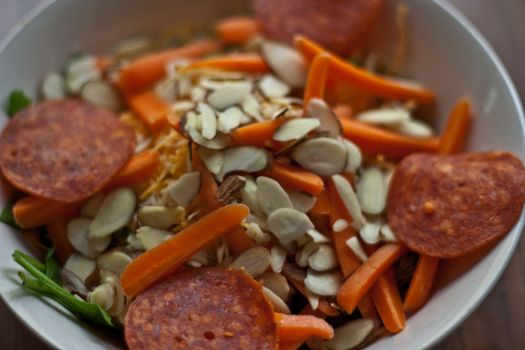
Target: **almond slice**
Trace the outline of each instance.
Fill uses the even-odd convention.
[[[326,133],[330,137],[336,137],[340,136],[342,131],[342,127],[337,116],[327,104],[323,100],[316,98],[312,98],[308,103],[306,110],[307,117],[312,118],[319,120],[320,126],[316,129],[322,133]]]
[[[282,208],[276,210],[270,214],[267,221],[269,230],[277,237],[282,244],[288,244],[304,235],[309,230],[314,228],[314,226],[306,214],[294,209],[288,208]]]
[[[197,194],[199,191],[201,183],[201,176],[199,172],[193,172],[184,174],[177,179],[173,184],[169,185],[166,189],[166,194],[170,196],[179,206],[185,207],[189,205],[189,204]]]
[[[292,190],[287,192],[290,199],[294,208],[302,212],[307,213],[315,204],[317,200],[316,197],[301,191]]]
[[[320,246],[319,244],[311,240],[309,240],[302,248],[302,249],[297,252],[295,256],[295,261],[299,266],[303,267],[307,267],[308,265],[308,260],[311,255],[316,251],[317,251]]]
[[[300,164],[305,169],[323,176],[329,176],[341,173],[345,168],[347,161],[347,153],[345,148],[342,143],[334,139],[325,137],[319,137],[303,142],[294,148],[292,155],[293,160]]]
[[[69,91],[74,94],[78,94],[81,90],[84,85],[90,81],[98,80],[102,77],[100,71],[97,67],[97,60],[94,56],[88,55],[81,55],[80,57],[76,57],[71,59],[66,66],[66,80],[67,86]]]
[[[307,65],[300,53],[291,47],[290,46],[270,41],[264,41],[261,45],[261,51],[266,61],[278,77],[290,86],[299,88],[304,86],[306,82],[307,70]]]
[[[130,221],[135,211],[136,199],[135,193],[130,188],[120,188],[113,191],[106,197],[97,214],[90,225],[89,234],[91,238],[98,238],[110,235],[123,227]]]
[[[276,210],[282,208],[293,208],[291,200],[286,192],[279,183],[275,180],[264,176],[259,176],[256,181],[257,187],[256,194],[258,206],[267,215],[269,215]]]
[[[307,262],[309,267],[316,271],[328,271],[338,266],[338,261],[334,249],[330,245],[326,244],[321,244],[308,258]]]
[[[342,139],[343,145],[345,146],[347,153],[347,161],[345,169],[346,172],[354,172],[361,166],[362,160],[362,155],[360,149],[355,144],[350,141],[346,139]]]
[[[257,223],[252,222],[248,224],[248,228],[246,230],[246,235],[253,240],[258,244],[261,244],[266,243],[271,241],[271,235],[263,231]]]
[[[380,233],[382,237],[382,240],[386,242],[396,242],[398,241],[395,235],[388,224],[384,224],[381,228]]]
[[[243,146],[239,147],[233,147],[224,151],[224,162],[221,171],[217,174],[217,178],[221,183],[226,175],[234,171],[256,172],[262,170],[268,166],[269,161],[267,153],[263,149],[249,146]]]
[[[255,278],[259,277],[269,268],[270,264],[270,252],[266,248],[259,246],[249,249],[240,254],[229,266],[236,269],[243,269],[250,275]]]
[[[259,278],[264,286],[269,289],[282,299],[285,303],[290,297],[291,289],[287,279],[283,275],[279,273],[271,272],[266,272]]]
[[[241,201],[245,204],[250,208],[250,212],[254,214],[260,214],[262,211],[258,204],[257,199],[257,186],[255,180],[250,176],[246,176],[245,179],[246,180],[245,185],[241,191]]]
[[[285,302],[276,294],[270,289],[264,286],[262,288],[263,292],[270,303],[272,304],[274,311],[285,314],[291,314],[291,312],[289,308]]]
[[[256,120],[257,121],[263,121],[264,119],[261,110],[261,106],[259,102],[254,96],[250,94],[243,100],[241,106],[244,112],[250,117]]]
[[[79,254],[74,253],[70,256],[63,267],[68,270],[78,277],[85,284],[88,279],[92,276],[96,268],[96,264],[94,260],[85,257]]]
[[[81,94],[82,99],[94,105],[108,109],[117,112],[122,109],[122,101],[120,97],[116,91],[113,86],[104,81],[97,80],[95,81],[91,81],[87,83],[82,87]]]
[[[203,147],[197,147],[197,151],[201,159],[204,163],[209,171],[213,174],[217,175],[220,171],[224,162],[223,152],[218,150],[214,150]]]
[[[348,322],[334,329],[334,337],[330,340],[324,343],[329,350],[351,350],[360,348],[370,337],[378,327],[377,321],[369,318],[360,318]]]
[[[382,240],[381,239],[380,230],[383,224],[381,219],[377,219],[373,220],[368,220],[360,229],[359,233],[363,241],[368,244],[375,244]]]
[[[296,119],[292,119],[288,121],[279,127],[274,133],[273,138],[276,141],[284,142],[289,141],[302,139],[315,129],[320,126],[320,122],[318,119],[308,118],[298,118]]]
[[[366,168],[362,171],[361,175],[356,184],[356,194],[362,211],[368,214],[374,215],[379,214],[384,210],[386,203],[386,190],[381,170],[375,166],[371,166]]]
[[[142,207],[138,210],[138,218],[143,225],[151,227],[157,229],[167,229],[171,227],[180,223],[184,219],[185,213],[184,208],[180,207],[151,206],[147,205]]]
[[[237,107],[231,107],[220,113],[219,114],[217,127],[220,132],[225,133],[229,133],[240,125],[243,116],[243,112]]]
[[[103,192],[99,192],[90,198],[83,206],[81,211],[81,215],[88,218],[94,218],[98,212],[104,201],[105,197]]]
[[[332,179],[339,196],[344,204],[353,221],[352,225],[358,230],[364,225],[366,221],[361,211],[360,205],[356,195],[352,187],[348,181],[344,177],[340,175],[333,175]]]
[[[312,229],[307,231],[307,235],[316,243],[327,243],[331,241],[331,239],[315,229]]]
[[[278,245],[274,245],[271,249],[270,254],[270,259],[271,267],[274,272],[279,273],[281,272],[283,267],[286,260],[287,252],[284,248]]]
[[[64,79],[60,73],[54,72],[49,72],[45,77],[42,82],[41,93],[44,99],[49,100],[54,100],[61,99],[65,98],[67,94],[66,89],[66,84]]]
[[[341,219],[339,219],[335,221],[332,226],[332,230],[335,232],[340,232],[346,229],[350,225],[347,220]]]
[[[367,254],[366,254],[361,245],[358,238],[355,236],[350,238],[346,241],[346,245],[351,249],[355,256],[359,258],[363,262],[367,260],[368,258]]]
[[[252,82],[246,81],[242,81],[229,84],[213,92],[209,95],[207,99],[210,105],[214,108],[218,110],[223,110],[229,107],[239,104],[246,99],[247,96],[251,93],[253,86]]]
[[[164,242],[166,238],[171,236],[171,232],[169,231],[154,228],[146,226],[141,226],[137,231],[136,236],[141,243],[145,250],[149,250]]]
[[[105,269],[114,272],[117,276],[121,275],[125,268],[132,260],[128,255],[121,251],[115,250],[103,254],[98,257],[96,264],[99,269]]]
[[[189,135],[192,140],[199,145],[207,148],[217,150],[221,150],[227,147],[231,142],[231,138],[228,134],[217,133],[214,138],[210,140],[205,138],[197,129],[193,127],[189,127],[188,130]]]
[[[95,258],[108,247],[111,241],[111,236],[106,236],[98,238],[89,238],[89,231],[92,221],[91,219],[79,217],[69,221],[67,225],[67,237],[72,246],[80,253],[89,258]]]
[[[201,133],[203,137],[211,141],[215,136],[217,132],[217,118],[214,110],[210,106],[205,103],[200,102],[197,106],[198,111],[200,112],[199,116],[201,120]]]
[[[263,95],[269,98],[279,98],[284,97],[290,93],[290,87],[283,82],[272,75],[265,75],[259,82],[258,86]]]
[[[365,123],[374,125],[395,126],[399,125],[404,122],[408,121],[410,118],[410,113],[407,109],[396,107],[391,108],[383,108],[370,110],[363,112],[359,113],[355,118],[360,121]]]
[[[343,280],[341,273],[339,271],[327,272],[319,272],[312,269],[308,269],[306,277],[304,281],[306,288],[312,292],[320,296],[335,296],[339,290]]]
[[[402,134],[418,138],[424,138],[431,137],[433,134],[432,130],[429,126],[422,122],[414,119],[409,120],[405,121],[398,125],[392,127],[392,129]]]
[[[108,283],[103,283],[95,288],[93,291],[88,294],[88,302],[98,305],[102,308],[107,311],[112,307],[114,300],[114,289],[112,285]]]

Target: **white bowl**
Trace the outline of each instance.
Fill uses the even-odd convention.
[[[468,149],[477,151],[495,149],[510,150],[524,160],[524,119],[517,94],[503,66],[488,44],[464,17],[444,1],[403,0],[410,8],[410,29],[412,44],[410,52],[409,74],[437,91],[439,97],[436,124],[441,127],[453,103],[461,96],[469,95],[473,103],[475,118]],[[12,88],[21,88],[35,95],[38,80],[48,71],[59,68],[70,53],[81,50],[87,52],[105,52],[118,40],[135,34],[159,32],[178,20],[193,19],[203,21],[246,10],[250,2],[239,0],[194,0],[190,1],[160,0],[154,1],[118,0],[58,0],[44,2],[22,20],[0,46],[0,99],[4,99]],[[430,347],[458,326],[487,295],[507,265],[522,231],[524,220],[523,214],[516,226],[482,261],[461,277],[438,292],[422,310],[409,319],[406,330],[395,336],[384,338],[372,345],[369,349],[418,349]],[[2,225],[0,229],[0,293],[11,309],[38,335],[54,347],[71,350],[80,349],[110,349],[123,347],[116,337],[95,330],[22,290],[16,276],[17,266],[11,261],[11,253],[16,249],[35,252],[27,234],[21,233]],[[6,203],[6,189],[0,189],[1,204]],[[6,123],[5,115],[0,115],[0,127]]]

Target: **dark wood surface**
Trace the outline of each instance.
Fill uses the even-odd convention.
[[[498,284],[478,309],[454,332],[435,348],[456,350],[463,349],[484,350],[501,349],[525,349],[525,243],[522,239],[513,258]],[[455,5],[472,21],[492,45],[509,71],[523,100],[525,94],[525,42],[522,37],[525,32],[525,0],[449,0]],[[0,300],[0,349],[26,350],[33,349],[46,349],[49,348],[24,326],[7,308]],[[0,0],[0,36],[3,36],[16,19],[29,10],[39,0]]]

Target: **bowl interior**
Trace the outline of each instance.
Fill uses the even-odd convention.
[[[463,17],[443,1],[404,0],[410,11],[409,19],[410,39],[409,58],[405,73],[437,91],[440,101],[434,113],[435,124],[440,130],[448,112],[459,97],[467,96],[472,100],[475,118],[468,148],[477,151],[495,149],[512,151],[521,158],[525,158],[523,117],[518,97],[499,61],[484,41]],[[228,14],[249,12],[249,1],[237,0],[194,0],[189,2],[172,0],[159,0],[152,2],[137,0],[104,1],[58,0],[46,1],[20,24],[0,47],[0,99],[4,99],[13,88],[20,88],[36,96],[37,83],[46,72],[60,68],[70,53],[79,51],[101,53],[107,52],[117,40],[137,34],[161,32],[177,21],[195,21],[204,23]],[[410,318],[406,330],[398,335],[382,339],[371,346],[373,350],[398,348],[417,349],[428,347],[449,332],[465,318],[487,294],[508,262],[521,233],[524,221],[523,216],[510,234],[477,265],[452,283],[440,290],[422,310]],[[20,234],[2,224],[0,252],[0,293],[10,307],[44,339],[56,347],[66,349],[109,349],[123,347],[116,337],[93,329],[28,294],[20,288],[16,274],[17,266],[10,260],[13,249],[37,251],[30,234]],[[8,190],[0,187],[0,201],[3,205],[8,199]],[[6,116],[0,113],[0,128],[6,123]],[[391,11],[399,1],[390,1],[387,10]]]

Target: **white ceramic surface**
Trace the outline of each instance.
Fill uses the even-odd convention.
[[[442,126],[449,110],[458,97],[468,95],[473,102],[475,119],[469,146],[471,150],[503,149],[511,151],[525,160],[523,113],[515,90],[501,63],[487,43],[465,18],[444,1],[405,0],[411,11],[409,27],[411,32],[410,62],[406,74],[416,78],[437,91],[439,98],[436,121],[438,128]],[[10,90],[16,87],[35,94],[38,80],[48,71],[60,67],[69,53],[77,51],[105,52],[119,39],[135,34],[158,32],[177,21],[191,19],[206,21],[231,13],[237,13],[247,10],[249,2],[240,0],[193,0],[189,2],[180,0],[141,1],[137,0],[53,0],[43,2],[23,19],[0,45],[0,100],[4,100]],[[460,278],[437,293],[425,307],[409,320],[406,330],[395,336],[383,339],[372,345],[369,349],[426,349],[441,339],[465,319],[484,298],[496,282],[511,257],[524,225],[524,215],[509,235],[476,266]],[[60,349],[110,349],[122,347],[114,336],[92,329],[44,301],[28,294],[19,287],[16,273],[17,267],[11,260],[11,252],[16,249],[36,252],[28,234],[20,234],[0,223],[0,293],[11,309],[48,343]],[[0,188],[0,202],[3,206],[7,197],[6,188]],[[6,123],[5,115],[0,113],[0,128]]]

